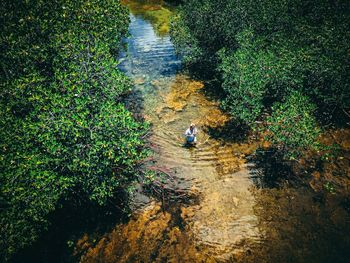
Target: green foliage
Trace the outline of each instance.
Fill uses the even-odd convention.
[[[324,185],[324,189],[328,192],[332,194],[335,194],[336,192],[335,188],[333,184],[329,182],[326,182]]]
[[[252,31],[244,31],[240,37],[240,42],[241,48],[234,53],[230,53],[224,49],[220,50],[218,54],[222,61],[218,68],[222,73],[223,81],[222,85],[227,94],[226,98],[223,105],[229,110],[232,115],[250,124],[253,124],[255,120],[259,117],[263,109],[263,101],[268,92],[268,86],[271,82],[271,79],[277,77],[273,72],[273,64],[275,61],[274,55],[269,52],[263,50],[261,44],[252,41]]]
[[[85,1],[56,0],[51,2],[36,0],[38,1],[6,1],[1,4],[2,22],[0,45],[3,49],[1,53],[0,130],[0,233],[2,238],[0,244],[2,258],[9,259],[12,254],[36,240],[40,233],[48,227],[47,215],[60,204],[60,200],[73,196],[77,198],[88,198],[102,205],[120,189],[126,189],[138,178],[137,163],[145,157],[142,138],[147,128],[145,124],[136,122],[121,102],[121,95],[131,90],[131,82],[116,68],[117,63],[113,57],[122,37],[127,33],[129,19],[127,10],[116,1],[89,0]]]
[[[172,41],[177,48],[176,50],[181,56],[182,54],[182,59],[184,64],[191,64],[197,62],[201,60],[203,56],[201,48],[199,47],[199,43],[197,39],[192,37],[191,32],[188,26],[184,23],[184,19],[180,16],[184,15],[180,13],[172,17],[171,26],[171,35]]]
[[[295,94],[303,94],[306,109],[310,111],[313,121],[303,114],[299,116],[306,119],[302,131],[310,134],[314,134],[314,127],[332,124],[341,124],[346,116],[342,113],[350,108],[350,52],[349,32],[350,22],[350,2],[341,0],[331,2],[324,0],[316,1],[289,0],[285,1],[269,0],[225,0],[221,1],[205,0],[188,0],[181,8],[179,15],[173,24],[172,32],[178,52],[185,54],[187,59],[195,63],[199,61],[218,70],[226,96],[223,101],[223,105],[236,120],[243,121],[254,128],[257,123],[265,122],[269,125],[266,116],[275,116],[276,105],[287,104]],[[278,141],[286,146],[282,149],[289,150],[291,145],[311,145],[311,141],[307,143],[295,133],[295,140],[301,140],[300,143],[283,140]],[[288,111],[290,120],[295,117],[294,112]]]
[[[282,152],[286,158],[295,159],[299,157],[305,150],[312,149],[318,149],[319,147],[317,140],[320,135],[320,129],[317,125],[317,123],[313,114],[316,108],[308,99],[307,97],[298,92],[292,92],[286,99],[286,101],[282,103],[275,103],[272,107],[272,114],[267,119],[268,124],[267,137],[276,147],[282,147]]]

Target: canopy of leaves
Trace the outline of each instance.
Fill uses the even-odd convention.
[[[272,143],[277,146],[283,145],[284,147],[288,147],[288,149],[282,148],[282,154],[285,154],[287,158],[292,159],[298,158],[302,152],[310,148],[317,149],[319,145],[318,145],[317,140],[320,134],[320,130],[313,115],[316,107],[309,101],[307,97],[298,92],[293,91],[290,96],[287,97],[287,101],[280,103],[276,103],[272,106],[273,114],[267,118],[269,125],[267,136]]]
[[[48,225],[47,215],[59,205],[61,200],[73,196],[77,198],[87,198],[102,205],[120,189],[127,189],[137,178],[137,163],[146,155],[142,140],[147,128],[143,123],[136,122],[121,102],[121,95],[130,90],[132,84],[117,68],[115,57],[122,37],[127,33],[129,19],[127,10],[116,1],[86,0],[60,0],[48,1],[37,0],[33,1],[1,1],[1,28],[0,45],[1,49],[0,132],[0,237],[0,258],[9,259],[13,253],[33,242]]]
[[[327,125],[343,125],[348,117],[343,113],[349,111],[350,107],[350,40],[350,2],[342,0],[330,1],[323,0],[319,1],[288,0],[284,1],[270,0],[225,0],[221,1],[203,0],[188,0],[182,7],[173,24],[172,34],[178,50],[191,62],[197,63],[198,61],[218,70],[223,90],[227,93],[222,105],[236,118],[254,127],[257,121],[267,121],[266,116],[276,116],[276,104],[280,105],[293,101],[289,96],[297,94],[305,98],[304,102],[317,107],[309,113],[315,118],[314,126],[308,125],[302,129],[308,138],[313,137],[315,128]],[[296,144],[282,138],[277,139],[282,133],[274,135],[275,141],[285,145],[284,149],[289,149]],[[311,147],[311,139],[302,142]],[[292,119],[294,113],[287,111]],[[293,136],[293,132],[285,131]],[[302,119],[307,115],[301,114]]]

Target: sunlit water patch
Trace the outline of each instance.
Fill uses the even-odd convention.
[[[150,81],[163,77],[169,77],[174,76],[176,72],[181,68],[181,60],[176,56],[174,47],[170,39],[170,35],[163,36],[159,36],[156,34],[152,25],[140,17],[130,14],[131,22],[129,31],[131,36],[125,41],[127,45],[127,50],[121,54],[119,67],[130,77],[135,80],[138,80],[140,84],[150,83]]]

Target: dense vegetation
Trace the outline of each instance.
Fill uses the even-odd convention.
[[[258,123],[264,123],[264,132],[276,148],[283,152],[284,157],[288,159],[297,158],[304,149],[319,149],[318,139],[322,130],[337,125],[343,125],[349,121],[350,97],[350,20],[350,2],[343,0],[329,1],[325,0],[315,1],[293,0],[280,1],[276,0],[224,0],[220,1],[208,0],[190,0],[185,2],[173,23],[172,36],[177,48],[184,56],[187,63],[212,73],[219,80],[226,95],[222,105],[238,121],[246,124],[255,129]]]
[[[117,64],[115,59],[121,39],[127,32],[129,19],[127,10],[114,0],[100,0],[8,1],[1,1],[1,27],[0,46],[1,50],[0,133],[0,258],[7,260],[17,251],[35,241],[42,231],[48,227],[47,215],[56,209],[65,200],[75,201],[80,198],[87,199],[102,205],[120,189],[127,189],[138,176],[136,165],[145,155],[142,138],[147,128],[144,124],[137,122],[121,103],[121,96],[131,88],[131,82],[116,68]]]

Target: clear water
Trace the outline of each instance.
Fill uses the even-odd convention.
[[[252,240],[259,239],[261,234],[257,226],[258,221],[252,209],[255,203],[254,198],[249,188],[252,184],[248,170],[245,163],[244,153],[252,151],[248,145],[229,143],[211,138],[206,131],[208,127],[216,128],[224,124],[229,118],[220,111],[217,102],[206,97],[204,85],[197,81],[192,80],[181,72],[181,62],[175,53],[174,47],[169,36],[159,37],[154,31],[152,24],[141,17],[136,17],[131,14],[130,36],[127,40],[128,50],[122,54],[120,67],[136,83],[136,90],[129,103],[135,103],[135,97],[142,106],[141,111],[153,125],[150,141],[156,146],[156,166],[162,167],[176,175],[180,183],[179,187],[192,191],[197,191],[200,197],[199,204],[185,208],[192,217],[186,217],[185,224],[190,225],[195,238],[199,244],[207,245],[218,250],[221,257],[229,256],[233,249],[246,239]],[[190,149],[183,146],[184,141],[183,134],[191,122],[196,123],[200,132],[197,147]]]
[[[125,42],[127,43],[127,51],[122,53],[120,59],[121,62],[119,66],[127,75],[134,79],[140,78],[144,78],[145,82],[149,85],[151,80],[163,77],[173,77],[181,67],[181,60],[176,56],[174,47],[172,43],[169,35],[162,37],[158,37],[152,25],[147,21],[140,17],[136,17],[131,14],[130,16],[131,22],[129,30],[130,36]]]

